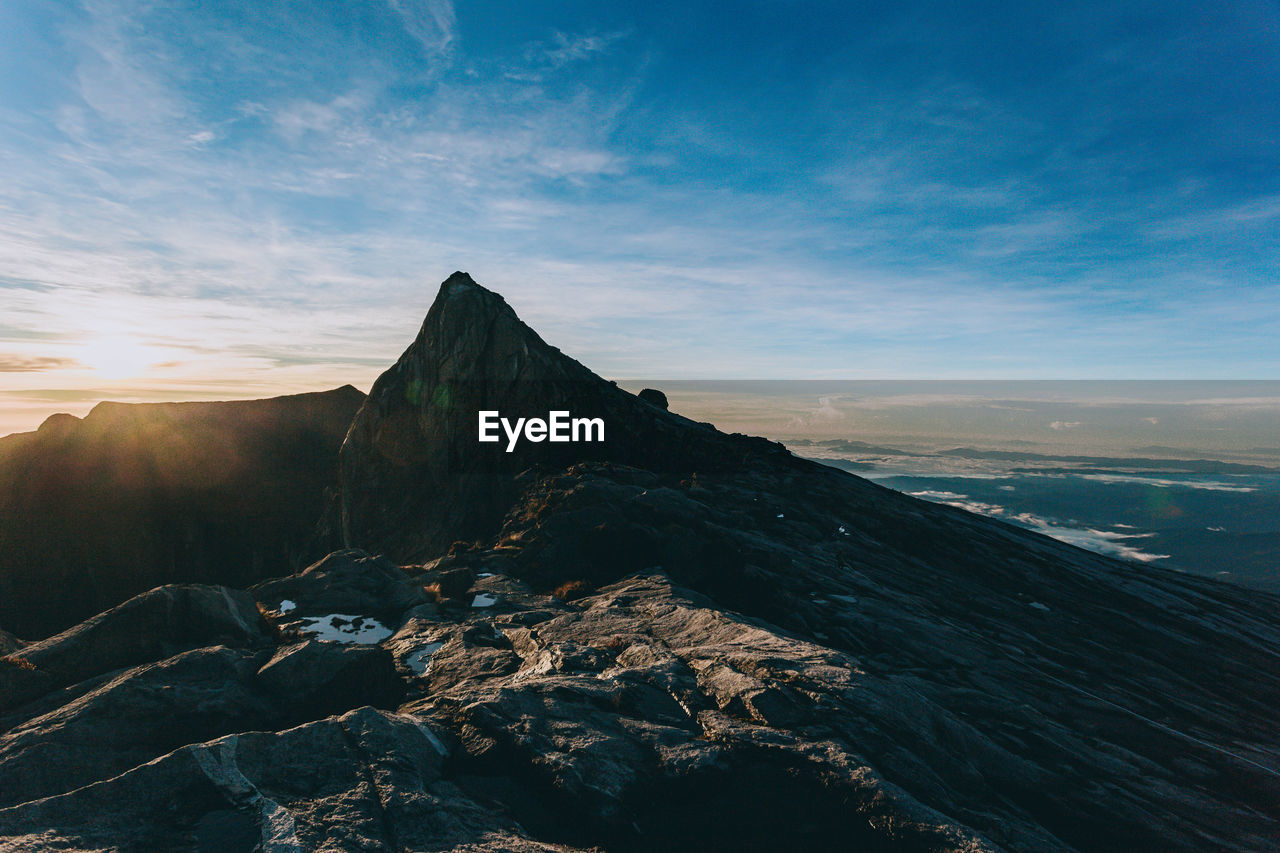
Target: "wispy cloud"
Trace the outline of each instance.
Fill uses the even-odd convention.
[[[1146,229],[1152,237],[1167,239],[1181,239],[1202,237],[1216,233],[1248,231],[1258,228],[1273,228],[1277,219],[1280,219],[1280,196],[1269,196],[1240,203],[1156,221]]]
[[[1134,474],[1094,474],[1083,473],[1074,475],[1082,479],[1105,483],[1150,485],[1160,488],[1186,488],[1198,490],[1249,493],[1257,491],[1256,487],[1218,481],[1188,478],[1180,479],[1172,479]]]
[[[388,4],[402,20],[406,30],[428,53],[436,55],[447,55],[455,43],[457,22],[454,8],[451,0],[387,0]]]
[[[76,365],[73,359],[52,357],[35,357],[0,353],[0,373],[28,373],[55,370]]]
[[[509,67],[504,74],[508,79],[523,82],[542,82],[550,74],[561,70],[573,63],[606,53],[614,43],[628,36],[623,30],[600,34],[594,33],[572,34],[556,31],[550,39],[531,42],[524,47],[521,64]]]

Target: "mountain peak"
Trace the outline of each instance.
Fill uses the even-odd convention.
[[[578,462],[605,461],[656,470],[693,470],[695,466],[713,467],[739,455],[721,445],[742,441],[638,399],[543,341],[498,294],[479,285],[465,272],[456,272],[443,282],[414,343],[374,384],[342,447],[344,543],[409,560],[438,554],[454,542],[492,533],[519,494],[515,475],[532,468],[560,470]],[[480,441],[480,412],[491,412],[511,425],[548,419],[552,412],[602,425],[589,441],[557,441],[551,435],[513,443],[498,422],[493,425],[494,441]],[[778,445],[755,439],[750,444],[786,454]]]
[[[501,295],[479,284],[466,272],[456,271],[442,282],[428,317],[433,313],[437,313],[441,319],[455,325],[489,321],[499,316],[507,316],[519,322],[514,312]],[[533,331],[525,326],[526,331]]]
[[[467,312],[478,312],[488,314],[511,310],[501,295],[480,285],[466,272],[456,271],[441,283],[434,305],[448,305],[449,314],[461,315]]]
[[[466,289],[474,289],[495,296],[499,295],[479,285],[467,272],[458,270],[451,274],[441,285],[441,290]]]

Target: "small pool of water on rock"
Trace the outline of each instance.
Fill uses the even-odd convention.
[[[344,614],[329,614],[324,616],[304,617],[297,622],[298,629],[302,634],[312,636],[321,641],[351,644],[375,644],[392,635],[392,630],[373,618],[365,616]]]

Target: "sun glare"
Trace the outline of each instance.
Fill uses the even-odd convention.
[[[93,338],[85,344],[79,356],[80,361],[103,377],[109,379],[127,379],[136,377],[160,360],[158,351],[129,337],[121,336],[105,336]]]

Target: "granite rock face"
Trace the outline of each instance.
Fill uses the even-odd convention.
[[[298,573],[258,583],[242,594],[216,587],[162,587],[41,644],[18,646],[0,661],[0,677],[22,689],[0,714],[0,850],[477,850],[1258,851],[1280,846],[1280,598],[1111,559],[953,508],[921,502],[750,438],[727,436],[626,394],[540,342],[495,295],[457,275],[446,282],[418,341],[375,388],[343,448],[344,508],[353,545]],[[511,463],[475,443],[474,406],[540,413],[560,407],[606,417],[610,446],[528,444]]]

